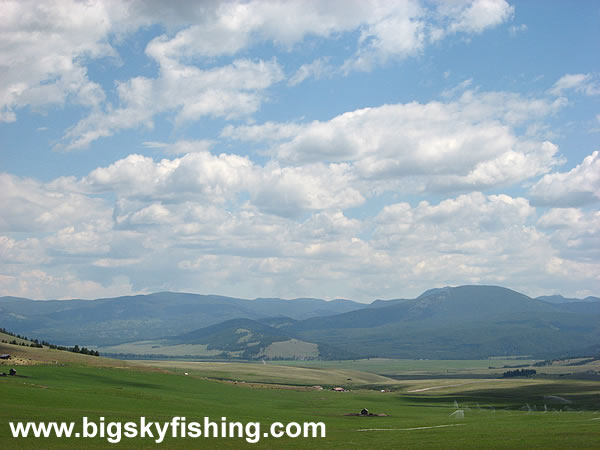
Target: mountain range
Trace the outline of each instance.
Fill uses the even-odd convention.
[[[597,353],[600,349],[600,298],[591,297],[581,300],[556,296],[532,298],[512,290],[495,286],[460,286],[428,290],[415,299],[377,300],[367,304],[344,300],[327,301],[307,298],[288,300],[274,298],[247,300],[229,297],[168,292],[88,301],[84,300],[40,301],[11,297],[0,297],[0,327],[31,337],[66,345],[73,344],[96,346],[106,353],[235,358],[322,358],[335,359],[371,357],[453,359],[524,355],[537,358],[548,358],[568,355]]]

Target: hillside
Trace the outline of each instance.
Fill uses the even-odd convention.
[[[548,303],[558,304],[578,302],[578,303],[583,302],[600,302],[600,297],[589,296],[582,299],[576,298],[572,298],[564,297],[561,295],[553,295],[551,296],[544,296],[536,297],[536,299],[544,301]]]
[[[322,342],[366,356],[443,359],[458,358],[484,358],[497,355],[531,355],[542,358],[582,351],[593,343],[600,342],[600,312],[572,303],[567,306],[549,304],[508,289],[491,286],[461,286],[430,291],[413,300],[392,301],[389,307],[382,302],[377,306],[326,318],[313,318],[287,325],[282,329],[304,340]]]
[[[267,322],[286,325],[295,322],[290,319],[278,318],[276,319],[266,319],[264,323],[248,319],[235,319],[179,335],[154,340],[140,341],[111,346],[101,347],[102,353],[114,356],[129,357],[136,355],[142,355],[155,358],[166,357],[188,357],[236,359],[327,359],[354,358],[359,355],[322,343],[310,342],[297,339],[277,326],[270,326]]]
[[[85,345],[113,345],[126,342],[154,339],[170,335],[175,335],[238,318],[260,319],[275,316],[287,316],[299,320],[317,316],[337,314],[365,307],[366,305],[346,300],[329,301],[305,298],[292,300],[272,299],[262,299],[248,300],[221,296],[166,292],[152,294],[102,299],[90,301],[83,300],[41,301],[11,297],[0,297],[0,325],[21,334],[46,339],[59,344],[70,345],[77,343]]]
[[[4,360],[0,360],[0,372],[7,372],[9,367],[16,367],[18,372],[18,366],[29,365],[47,364],[58,365],[78,365],[100,367],[126,367],[130,365],[123,361],[62,350],[52,349],[45,347],[40,348],[34,347],[30,347],[31,342],[20,339],[16,339],[19,344],[10,344],[14,337],[0,332],[0,354],[6,354],[10,355],[10,359]]]
[[[0,298],[3,325],[28,336],[40,336],[59,342],[77,342],[83,345],[98,345],[102,353],[126,354],[260,359],[264,358],[333,359],[368,357],[451,359],[472,359],[506,355],[527,355],[537,358],[547,358],[594,353],[600,346],[600,302],[594,300],[550,302],[498,286],[460,286],[431,289],[413,299],[378,300],[368,306],[345,300],[328,302],[315,299],[282,300],[278,299],[241,300],[227,297],[166,293],[90,301],[82,300],[43,302],[11,298]],[[40,304],[39,312],[33,307]]]
[[[528,297],[510,289],[492,286],[463,286],[454,288],[446,288],[434,291],[411,300],[394,300],[387,302],[381,301],[374,307],[341,314],[325,318],[311,318],[296,324],[290,328],[300,331],[329,328],[367,328],[378,327],[397,322],[425,322],[433,326],[447,326],[453,324],[467,323],[508,314],[554,312],[559,311],[556,307]]]

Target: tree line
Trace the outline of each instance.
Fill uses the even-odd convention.
[[[518,370],[507,371],[503,373],[503,377],[505,378],[514,377],[527,377],[535,375],[537,373],[536,370],[532,369],[516,369]]]
[[[18,338],[11,341],[9,341],[2,339],[2,342],[14,345],[18,345],[27,347],[38,348],[48,347],[48,348],[76,353],[85,354],[93,356],[101,356],[97,350],[89,349],[85,347],[80,347],[77,345],[71,347],[52,344],[46,341],[40,341],[37,339],[28,339],[27,337],[16,334],[9,331],[4,328],[0,328],[0,332],[13,337]],[[25,341],[29,341],[29,344],[24,342],[18,342],[17,339],[20,339]]]

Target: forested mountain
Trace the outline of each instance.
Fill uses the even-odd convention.
[[[302,351],[315,357],[372,357],[460,359],[507,355],[528,355],[539,358],[581,354],[599,347],[600,341],[600,300],[549,302],[544,297],[533,298],[509,289],[493,286],[461,286],[432,289],[413,299],[378,300],[368,305],[345,300],[298,299],[294,300],[268,299],[245,300],[226,297],[173,293],[165,293],[89,301],[78,300],[42,302],[4,297],[0,299],[1,325],[21,333],[67,343],[74,341],[103,346],[126,342],[160,339],[161,346],[190,344],[207,345],[209,349],[222,351],[230,356],[247,358],[277,356],[273,349],[284,347],[283,342],[288,342],[286,349],[304,346]]]

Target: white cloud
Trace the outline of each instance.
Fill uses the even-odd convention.
[[[515,37],[518,34],[526,31],[528,28],[526,24],[521,24],[519,25],[513,25],[509,27],[509,32],[511,36],[511,37]]]
[[[3,212],[0,216],[0,231],[9,232],[37,232],[52,231],[58,228],[88,221],[102,220],[110,216],[110,211],[102,200],[89,197],[79,193],[70,191],[73,187],[71,182],[65,179],[45,184],[32,179],[22,178],[7,174],[0,174],[0,201],[3,206]]]
[[[39,239],[35,238],[28,238],[21,240],[17,240],[10,238],[7,236],[0,236],[0,259],[6,264],[37,264],[45,262],[49,259],[45,254],[44,250]]]
[[[101,191],[113,191],[125,198],[138,198],[171,199],[183,198],[187,195],[199,196],[208,201],[222,201],[243,188],[252,175],[253,163],[247,158],[235,155],[222,155],[214,156],[206,152],[185,154],[182,158],[164,159],[155,163],[152,158],[134,154],[120,160],[105,168],[98,168],[91,172],[83,181],[90,189]]]
[[[557,277],[565,278],[569,278],[576,282],[580,282],[584,280],[590,280],[590,278],[597,282],[600,281],[600,276],[594,274],[600,273],[600,264],[593,262],[576,261],[565,259],[555,256],[548,261],[546,265],[546,270],[551,274]]]
[[[110,244],[110,229],[113,227],[111,221],[103,221],[105,222],[85,223],[77,227],[73,226],[64,227],[45,239],[46,246],[51,248],[55,252],[71,255],[100,255],[108,253],[111,249]]]
[[[512,227],[522,227],[530,217],[535,216],[535,210],[525,198],[515,198],[505,195],[494,195],[486,196],[478,192],[475,192],[444,200],[435,206],[425,201],[413,208],[408,203],[399,203],[385,206],[375,220],[378,225],[377,232],[380,239],[387,239],[395,235],[415,238],[420,234],[426,239],[442,239],[450,233],[454,235],[476,233],[472,235],[477,239],[477,233],[489,233],[490,237],[495,241],[495,232]],[[461,240],[452,240],[457,246],[461,246]],[[426,228],[428,233],[422,233]],[[496,252],[489,247],[490,252]],[[438,234],[441,229],[445,230]]]
[[[165,142],[153,141],[146,141],[142,143],[143,147],[147,148],[156,149],[165,148],[169,146],[169,144]]]
[[[92,265],[99,267],[108,268],[121,267],[133,265],[140,263],[142,259],[136,258],[102,258],[92,262]]]
[[[287,164],[301,165],[323,161],[349,164],[356,177],[380,184],[387,182],[389,188],[401,178],[418,178],[412,187],[423,189],[481,189],[521,181],[546,172],[559,161],[555,156],[558,148],[552,143],[529,136],[519,136],[517,129],[525,124],[532,123],[554,113],[564,104],[561,100],[528,99],[515,94],[499,92],[480,93],[466,90],[458,99],[445,103],[433,102],[423,104],[415,102],[360,109],[342,114],[328,121],[315,121],[306,124],[292,123],[256,125],[224,128],[222,136],[240,140],[270,142],[272,157]]]
[[[92,280],[80,279],[73,273],[64,273],[60,275],[56,275],[40,270],[28,270],[9,275],[0,274],[0,292],[10,293],[11,295],[35,299],[70,299],[74,298],[83,299],[105,298],[138,293],[133,291],[132,286],[125,277],[116,277],[109,281],[106,285]]]
[[[117,56],[108,41],[108,34],[112,28],[111,14],[118,15],[122,8],[119,3],[90,2],[86,3],[66,0],[52,3],[20,0],[16,1],[4,1],[0,3],[0,59],[3,63],[3,68],[0,72],[0,121],[16,121],[16,110],[28,105],[35,109],[42,109],[48,105],[62,105],[69,99],[84,106],[96,107],[104,101],[104,92],[99,85],[88,78],[85,62],[89,59]]]
[[[538,181],[530,190],[529,194],[534,202],[541,205],[568,206],[576,206],[598,202],[600,199],[600,152],[595,150],[592,154],[584,158],[583,162],[568,172],[559,172],[548,174]]]
[[[381,10],[389,10],[388,2],[335,1],[323,2],[310,0],[301,2],[271,1],[255,1],[243,2],[235,1],[207,3],[191,3],[180,5],[179,16],[175,21],[182,25],[193,25],[178,32],[173,39],[164,39],[165,51],[170,55],[178,54],[188,58],[195,56],[207,56],[232,55],[256,43],[269,40],[288,48],[301,41],[308,35],[327,37],[335,33],[353,30],[366,20],[382,14]],[[164,6],[156,2],[143,13],[154,21],[162,19],[165,13],[174,13],[170,6],[166,12]],[[172,21],[172,17],[166,17],[167,22]],[[142,7],[147,5],[141,1]]]
[[[200,152],[208,152],[217,142],[213,140],[203,139],[197,140],[180,140],[172,143],[149,141],[143,143],[142,145],[146,148],[156,148],[163,149],[167,153],[175,155]]]
[[[592,74],[567,74],[560,78],[549,91],[552,94],[558,96],[564,95],[564,91],[571,90],[589,96],[600,95],[600,84]]]
[[[482,33],[485,29],[499,25],[512,17],[515,9],[504,0],[475,0],[468,2],[442,2],[439,11],[443,14],[447,15],[452,21],[447,29],[450,32]]]
[[[373,70],[374,66],[387,63],[390,58],[402,58],[414,55],[422,51],[425,45],[425,24],[422,19],[425,13],[417,2],[407,1],[402,3],[388,2],[394,10],[387,11],[362,30],[359,40],[359,48],[354,56],[344,63],[342,70],[348,72],[352,70],[367,71]]]
[[[221,137],[229,138],[242,141],[258,142],[269,141],[280,141],[293,138],[299,134],[304,130],[305,125],[294,123],[283,123],[267,122],[260,125],[244,125],[238,126],[228,125],[222,130]]]
[[[75,224],[52,223],[43,239],[0,237],[0,287],[3,293],[33,297],[97,297],[146,290],[178,289],[234,295],[341,296],[368,300],[447,283],[499,283],[523,290],[571,282],[566,269],[576,267],[578,283],[593,281],[594,240],[598,240],[598,214],[592,212],[552,210],[537,220],[535,210],[525,198],[474,192],[436,202],[398,203],[385,206],[375,217],[351,218],[341,210],[361,202],[362,195],[346,164],[282,167],[273,163],[260,167],[241,157],[195,153],[180,158],[158,161],[135,155],[93,172],[82,180],[61,180],[47,184],[65,196],[75,189],[116,193],[112,217],[97,219],[71,217]],[[113,278],[132,266],[128,279]],[[189,182],[183,190],[179,184],[182,178]]]
[[[513,18],[513,7],[503,0],[427,1],[219,1],[167,3],[159,0],[116,2],[0,2],[0,59],[8,66],[0,76],[0,120],[15,121],[22,109],[35,112],[78,105],[66,111],[66,117],[83,112],[83,119],[65,132],[58,147],[77,149],[124,130],[157,127],[157,136],[139,140],[149,154],[170,155],[163,159],[133,154],[104,164],[80,178],[62,177],[49,183],[0,173],[0,293],[40,297],[91,297],[171,289],[245,296],[343,296],[367,300],[419,292],[434,285],[469,283],[503,284],[530,293],[554,286],[593,292],[598,283],[599,213],[588,206],[600,199],[600,157],[596,151],[571,171],[546,174],[562,162],[547,119],[565,106],[569,93],[598,94],[597,73],[565,75],[541,97],[505,92],[483,92],[455,68],[441,67],[464,83],[442,93],[443,101],[416,101],[357,109],[320,120],[298,118],[279,124],[270,115],[282,106],[262,107],[276,91],[312,79],[323,79],[419,57],[444,37],[456,46]],[[125,53],[146,48],[147,66],[139,67],[139,58],[126,62],[112,90],[105,65],[120,63],[117,49]],[[517,195],[485,195],[479,191],[507,186],[519,193],[519,183],[534,179],[530,201]],[[507,24],[496,37],[525,31],[526,26]],[[214,123],[189,126],[192,122],[216,118],[222,132],[214,138]],[[254,59],[253,48],[263,55],[275,49],[278,59]],[[162,123],[174,124],[176,139],[170,143]],[[128,151],[117,142],[110,155]],[[554,207],[536,214],[535,203]],[[36,139],[56,137],[38,132]]]
[[[358,44],[361,48],[357,55],[364,56],[369,49],[375,53],[374,59],[412,53],[422,47],[425,39],[425,29],[440,28],[445,33],[450,32],[477,33],[505,22],[513,15],[513,8],[504,0],[470,0],[450,2],[442,2],[431,9],[429,4],[415,0],[405,0],[394,2],[384,0],[360,1],[327,1],[309,0],[300,2],[264,1],[242,1],[186,3],[167,7],[161,2],[134,2],[129,8],[128,14],[141,22],[160,21],[179,28],[189,26],[177,32],[172,39],[165,40],[165,47],[168,53],[182,55],[186,58],[197,56],[210,57],[235,54],[243,49],[264,41],[272,41],[279,45],[289,48],[302,41],[308,36],[331,37],[338,34],[363,29]]]
[[[353,70],[369,71],[378,65],[384,64],[393,59],[402,59],[422,53],[428,43],[437,41],[450,34],[458,33],[477,34],[501,24],[512,17],[514,10],[505,0],[466,0],[451,2],[441,2],[433,9],[428,9],[427,3],[414,1],[396,2],[388,2],[387,8],[379,4],[379,10],[367,23],[363,28],[359,40],[359,47],[355,54],[344,63],[342,70],[346,72]]]
[[[361,205],[366,200],[359,190],[353,186],[354,176],[348,165],[342,164],[314,164],[302,167],[281,167],[277,164],[270,164],[260,171],[258,185],[249,187],[252,200],[262,210],[280,215],[293,217],[311,210],[344,209]]]
[[[352,184],[354,177],[348,166],[343,164],[314,164],[303,167],[282,167],[276,163],[270,163],[265,166],[258,166],[242,156],[222,154],[217,157],[206,152],[194,152],[173,160],[166,159],[156,162],[151,158],[140,155],[131,155],[105,168],[97,168],[81,181],[83,188],[98,192],[110,191],[117,193],[120,199],[115,212],[118,223],[140,223],[146,221],[154,222],[167,219],[168,213],[159,203],[163,201],[169,203],[186,201],[191,199],[208,203],[222,203],[226,201],[235,201],[239,194],[247,193],[254,204],[266,212],[287,216],[296,216],[312,210],[347,208],[360,205],[365,201],[364,197]],[[156,203],[146,206],[147,200]]]
[[[586,211],[576,208],[552,208],[538,220],[538,227],[548,233],[558,256],[571,261],[584,263],[595,262],[600,267],[596,261],[600,261],[600,249],[597,244],[600,239],[600,211]]]
[[[149,45],[150,52],[161,64],[159,77],[154,79],[137,77],[118,85],[120,107],[107,106],[105,111],[95,111],[68,130],[63,139],[63,146],[67,149],[84,148],[97,139],[109,136],[120,130],[143,126],[152,127],[154,115],[164,112],[174,112],[176,121],[185,121],[196,120],[204,116],[234,118],[250,114],[258,110],[263,99],[261,91],[283,78],[282,70],[276,61],[261,61],[237,60],[227,66],[204,70],[191,66],[185,66],[164,56],[164,50],[152,41]]]
[[[505,21],[512,9],[502,0],[477,0],[455,3],[452,8],[439,7],[435,14],[417,0],[390,1],[305,1],[301,2],[263,1],[192,2],[166,6],[160,2],[108,2],[97,0],[84,3],[69,0],[48,3],[5,1],[0,5],[3,21],[0,30],[0,59],[10,63],[0,76],[0,121],[15,121],[17,110],[26,106],[37,109],[74,103],[91,108],[89,116],[67,130],[58,148],[77,149],[122,130],[141,126],[152,127],[154,115],[164,112],[175,114],[178,122],[210,117],[239,118],[255,113],[264,100],[263,91],[283,78],[283,71],[276,61],[251,61],[238,58],[220,67],[206,67],[218,57],[233,57],[249,47],[264,42],[273,42],[284,49],[291,49],[308,36],[331,38],[347,33],[360,31],[356,52],[344,64],[343,71],[368,70],[391,59],[403,58],[423,51],[434,26],[429,20],[435,20],[444,32],[478,33]],[[152,39],[145,51],[160,67],[157,79],[139,76],[117,83],[118,104],[108,103],[103,87],[88,77],[87,62],[101,58],[110,58],[116,63],[120,58],[111,42],[119,43],[125,35],[153,24],[165,25],[167,33]],[[322,58],[300,67],[289,83],[294,85],[309,77],[329,76],[337,71]]]
[[[323,57],[324,58],[319,58],[308,64],[303,64],[289,80],[288,83],[289,86],[294,86],[301,83],[310,77],[318,80],[325,77],[330,78],[336,73],[336,69],[333,65],[329,63],[329,58]]]

